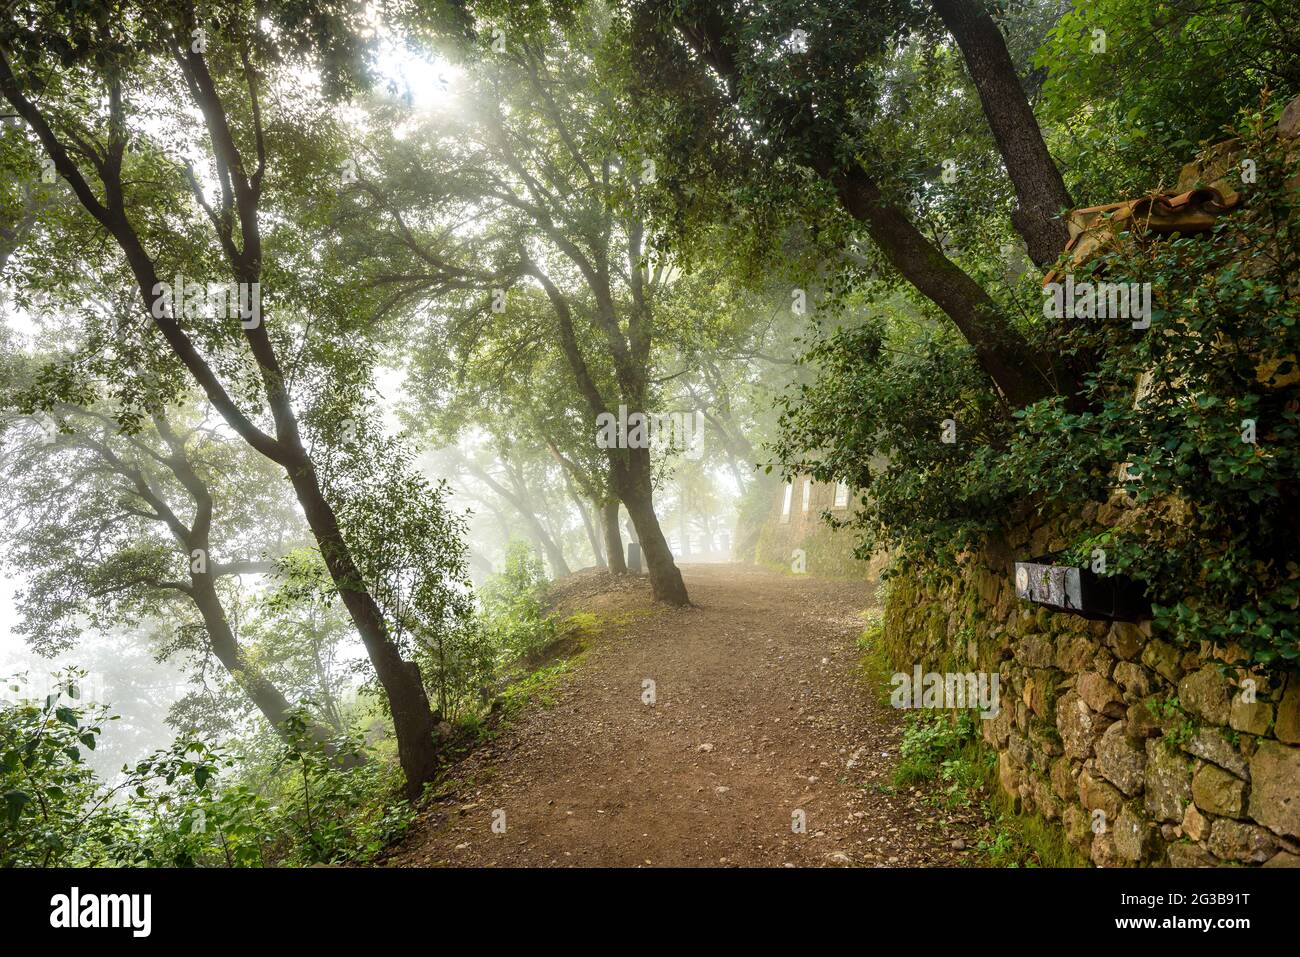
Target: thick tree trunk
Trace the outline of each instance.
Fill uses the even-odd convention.
[[[642,495],[638,492],[630,494],[625,504],[638,533],[639,541],[645,560],[655,599],[674,605],[684,606],[690,603],[680,572],[675,563],[670,549],[659,525],[649,495]]]
[[[1059,214],[1072,203],[1059,170],[1049,154],[1040,129],[1015,70],[1002,33],[980,0],[932,0],[933,6],[957,42],[981,100],[985,114],[1019,200],[1019,207],[1012,215],[1014,226],[1026,241],[1030,258],[1041,267],[1051,263],[1060,255],[1068,241],[1068,231]]]
[[[674,605],[683,606],[690,604],[686,588],[653,508],[652,489],[650,471],[650,453],[648,449],[627,449],[627,461],[619,476],[619,492],[633,524],[645,561],[655,599]]]
[[[628,571],[619,524],[619,510],[620,504],[617,499],[610,499],[602,505],[601,516],[605,548],[608,559],[609,571],[614,574],[626,574]]]

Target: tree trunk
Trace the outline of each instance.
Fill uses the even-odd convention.
[[[421,795],[424,783],[432,779],[439,765],[435,721],[418,665],[402,658],[396,645],[390,640],[382,614],[372,596],[363,589],[363,579],[348,550],[335,514],[321,491],[313,466],[303,453],[295,466],[288,469],[290,479],[330,574],[351,617],[388,698],[400,762],[406,781],[406,794],[412,801]]]
[[[679,481],[679,494],[680,498],[678,520],[681,543],[680,553],[683,558],[690,557],[689,525],[686,507],[686,489]]]
[[[571,574],[571,570],[567,564],[561,549],[534,514],[527,512],[521,512],[531,532],[535,544],[544,556],[550,568],[552,578],[559,578]]]
[[[1014,408],[1029,404],[1054,392],[1048,360],[1035,354],[1023,336],[1009,324],[987,292],[925,237],[901,210],[884,198],[876,184],[856,169],[829,174],[846,210],[866,225],[869,233],[890,262],[908,281],[949,316],[975,352],[978,363]]]
[[[1068,229],[1059,215],[1072,204],[1059,170],[1049,154],[1040,129],[1018,77],[1000,29],[979,0],[932,0],[932,4],[958,44],[982,103],[983,109],[1018,198],[1019,208],[1012,213],[1012,222],[1027,244],[1029,256],[1041,268],[1055,261],[1068,243]]]
[[[552,577],[557,578],[572,574],[561,548],[548,532],[536,514],[529,506],[526,490],[508,488],[494,478],[483,469],[471,462],[465,461],[466,466],[470,472],[515,509],[524,521],[535,543],[542,549],[551,568]]]
[[[679,606],[689,605],[689,598],[679,570],[676,565],[653,508],[649,449],[626,449],[626,465],[619,471],[620,495],[635,529],[645,560],[655,600]]]
[[[551,568],[552,577],[557,578],[568,576],[571,572],[560,546],[546,530],[537,517],[531,513],[526,513],[525,518],[535,530],[539,541],[546,554],[547,561]]]
[[[565,487],[567,492],[578,511],[594,557],[594,563],[597,568],[606,568],[607,564],[601,549],[601,544],[582,498],[578,493],[568,473],[562,467],[561,472]]]
[[[576,502],[593,555],[595,567],[602,569],[607,569],[608,565],[603,551],[601,539],[585,506],[581,499],[577,499]]]
[[[285,736],[284,723],[293,709],[280,690],[256,669],[248,666],[230,626],[211,576],[203,573],[191,575],[192,587],[191,596],[203,619],[213,653],[278,734]],[[332,736],[328,728],[314,722],[310,727],[310,735],[315,741],[324,742]]]
[[[799,157],[835,188],[841,204],[854,218],[864,223],[872,239],[899,273],[950,317],[975,352],[977,361],[1010,405],[1020,407],[1057,392],[1051,360],[1038,355],[982,287],[951,260],[912,223],[905,210],[889,199],[857,160],[839,151],[840,135],[820,121],[811,103],[775,95],[766,115],[761,117],[764,125],[783,130],[783,138],[799,143]],[[732,102],[739,102],[746,83],[735,54],[727,20],[716,9],[701,16],[673,18],[684,39],[725,79]]]
[[[677,606],[689,605],[687,593],[679,570],[675,564],[671,551],[659,525],[649,496],[634,492],[628,496],[625,504],[638,533],[639,541],[645,560],[655,599]]]
[[[618,499],[609,499],[602,506],[601,514],[605,547],[610,572],[614,574],[624,574],[628,572],[619,524],[619,508],[620,504]]]

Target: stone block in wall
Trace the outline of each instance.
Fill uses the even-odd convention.
[[[1274,734],[1279,740],[1288,744],[1300,744],[1300,675],[1293,673],[1288,679],[1286,688],[1278,705]]]
[[[1273,868],[1280,867],[1291,868],[1300,867],[1300,856],[1286,851],[1280,851],[1263,864],[1264,867]]]
[[[1210,833],[1212,821],[1199,810],[1194,803],[1189,803],[1184,814],[1181,825],[1184,834],[1191,839],[1197,841],[1207,840]]]
[[[1118,816],[1123,804],[1123,796],[1114,786],[1094,775],[1091,769],[1085,767],[1080,773],[1077,780],[1078,801],[1089,813],[1099,809],[1105,812],[1108,821],[1113,822]]]
[[[1019,803],[1019,789],[1021,782],[1021,772],[1013,764],[1008,752],[1003,751],[998,754],[998,781],[1005,794],[1015,802]]]
[[[1300,749],[1269,740],[1261,740],[1250,764],[1252,784],[1248,807],[1250,816],[1276,833],[1293,837],[1300,837]]]
[[[1094,835],[1091,829],[1091,820],[1089,814],[1074,803],[1067,803],[1062,812],[1062,822],[1068,842],[1087,856],[1089,856]]]
[[[1009,736],[1006,751],[1014,767],[1021,769],[1028,768],[1032,762],[1032,755],[1029,741],[1024,736],[1017,732],[1012,732]]]
[[[1270,858],[1278,848],[1274,839],[1267,829],[1252,824],[1219,817],[1213,822],[1209,842],[1209,850],[1221,859],[1255,863],[1262,863]]]
[[[1092,753],[1094,745],[1112,721],[1090,709],[1075,690],[1071,689],[1062,696],[1057,705],[1056,722],[1066,754],[1079,759],[1088,758]]]
[[[1177,684],[1181,676],[1181,652],[1175,647],[1159,639],[1151,639],[1144,647],[1141,654],[1141,663],[1159,674],[1172,684]]]
[[[1208,665],[1182,678],[1178,685],[1178,694],[1181,705],[1187,711],[1211,724],[1218,725],[1228,725],[1231,705],[1230,685],[1226,677],[1213,665]]]
[[[1018,663],[1031,668],[1045,668],[1052,667],[1055,661],[1055,651],[1051,638],[1044,634],[1037,633],[1028,635],[1020,640],[1015,647],[1015,658]]]
[[[1153,830],[1150,824],[1141,813],[1131,806],[1125,806],[1114,824],[1113,833],[1113,840],[1116,853],[1125,860],[1136,863],[1146,858],[1151,850]]]
[[[1115,622],[1110,625],[1106,635],[1106,645],[1121,659],[1132,660],[1137,658],[1147,640],[1147,636],[1138,624],[1127,622]]]
[[[1031,714],[1036,714],[1035,706],[1043,707],[1043,696],[1032,673],[1025,680],[1020,690],[1020,700],[1029,710]]]
[[[1260,738],[1256,736],[1248,734],[1239,734],[1239,750],[1248,761],[1255,754]]]
[[[1113,784],[1124,794],[1131,797],[1143,788],[1147,760],[1145,750],[1134,743],[1125,732],[1125,722],[1116,720],[1104,733],[1095,747],[1096,757],[1095,766],[1097,773]]]
[[[1184,756],[1172,750],[1161,739],[1146,739],[1145,744],[1146,764],[1144,778],[1144,807],[1158,821],[1179,822],[1185,819],[1185,810],[1192,802],[1191,782],[1192,778],[1190,763]]]
[[[1176,843],[1170,845],[1167,850],[1170,867],[1182,868],[1217,867],[1221,863],[1197,843]]]
[[[1097,867],[1108,868],[1128,866],[1132,863],[1119,854],[1116,848],[1114,834],[1108,829],[1105,833],[1094,835],[1091,847],[1091,860]]]
[[[1057,643],[1055,651],[1056,666],[1062,671],[1073,674],[1088,669],[1098,649],[1098,645],[1090,637],[1075,634],[1062,637]]]
[[[1232,701],[1230,711],[1229,724],[1233,729],[1255,735],[1266,734],[1273,720],[1273,707],[1270,703],[1257,700],[1252,703],[1243,701],[1239,693]]]
[[[1116,661],[1115,657],[1105,648],[1099,646],[1090,663],[1090,669],[1104,678],[1109,679],[1111,678]]]
[[[1025,773],[1022,777],[1020,785],[1017,792],[1020,802],[1018,809],[1021,813],[1030,814],[1037,813],[1038,809],[1034,801],[1034,794],[1032,785],[1031,774]]]
[[[1163,732],[1161,721],[1151,706],[1159,700],[1153,697],[1149,697],[1130,706],[1126,711],[1126,725],[1128,733],[1136,739],[1158,736]]]
[[[1097,671],[1086,671],[1079,675],[1076,685],[1078,694],[1092,711],[1104,714],[1111,718],[1120,718],[1126,713],[1122,693],[1119,686]]]
[[[1050,778],[1054,794],[1063,801],[1072,802],[1078,798],[1078,786],[1076,780],[1074,767],[1069,758],[1061,757],[1052,762],[1050,768]]]
[[[1033,775],[1029,783],[1031,790],[1033,802],[1038,811],[1046,820],[1053,821],[1059,819],[1061,814],[1061,804],[1052,792],[1050,783],[1040,775]]]
[[[1249,779],[1249,768],[1246,760],[1234,746],[1226,740],[1220,731],[1213,728],[1203,727],[1196,730],[1190,739],[1181,746],[1189,753],[1219,766],[1243,779]]]
[[[1029,730],[1029,740],[1035,756],[1040,766],[1046,767],[1052,758],[1063,754],[1063,748],[1054,726],[1031,722]]]
[[[1120,687],[1123,693],[1124,700],[1130,703],[1144,698],[1150,694],[1152,689],[1148,671],[1139,664],[1129,661],[1120,661],[1115,666],[1112,678]]]
[[[980,721],[981,736],[985,742],[997,749],[1004,749],[1014,725],[1014,716],[1011,708],[1001,707],[996,716]]]
[[[1213,815],[1239,818],[1245,816],[1246,800],[1246,783],[1238,777],[1223,770],[1214,764],[1206,763],[1196,770],[1192,782],[1192,796],[1198,808]]]
[[[1060,673],[1053,669],[1034,669],[1025,682],[1022,695],[1022,699],[1031,712],[1038,718],[1050,719],[1053,712],[1053,692],[1060,682]]]

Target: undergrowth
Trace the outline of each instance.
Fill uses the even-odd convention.
[[[1082,857],[1067,843],[1062,828],[1035,815],[1022,813],[1002,791],[997,780],[997,755],[979,735],[979,717],[972,711],[911,710],[903,716],[904,728],[892,784],[894,790],[920,790],[931,804],[971,819],[977,830],[975,842],[981,859],[975,863],[998,867],[1084,867]],[[869,612],[867,625],[858,642],[862,652],[859,669],[867,686],[883,705],[889,703],[890,676],[894,671],[883,643],[883,620]]]

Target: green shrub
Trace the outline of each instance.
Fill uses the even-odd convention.
[[[289,742],[274,734],[239,753],[184,738],[128,767],[110,784],[98,779],[85,760],[110,717],[103,708],[85,708],[78,703],[75,672],[60,674],[59,689],[40,701],[24,700],[21,680],[9,685],[20,700],[0,704],[0,794],[5,802],[0,823],[0,866],[253,866],[369,862],[407,828],[415,812],[402,795],[402,775],[396,762],[374,755],[360,764],[341,766],[339,742],[310,741],[306,713],[295,714],[288,727]]]
[[[554,640],[557,632],[556,623],[546,610],[543,598],[546,580],[542,563],[529,546],[520,540],[508,544],[503,572],[486,581],[480,593],[484,626],[501,648],[504,656],[509,659],[526,658]]]

